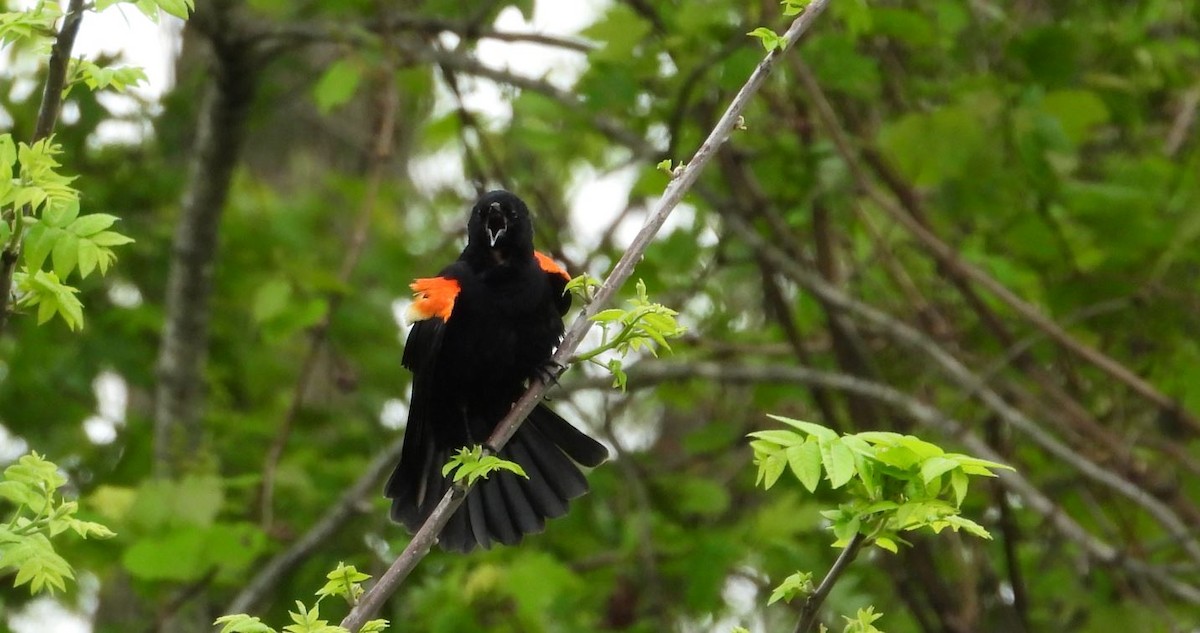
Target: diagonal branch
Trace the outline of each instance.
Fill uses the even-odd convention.
[[[671,212],[697,180],[701,171],[734,129],[739,117],[753,96],[763,84],[783,52],[783,48],[772,51],[761,61],[686,167],[671,181],[642,228],[595,295],[594,300],[586,306],[568,329],[552,360],[565,367],[591,327],[591,317],[611,302],[616,292],[632,274],[635,266]],[[469,489],[456,487],[448,491],[399,557],[343,621],[341,625],[355,632],[379,610],[383,603],[398,587],[430,549],[447,521],[463,500]],[[488,445],[499,449],[509,440],[526,417],[541,400],[549,385],[544,380],[534,380],[529,389],[516,403],[488,440]],[[814,0],[791,25],[783,37],[787,48],[794,46],[801,36],[828,5],[829,0]]]
[[[652,387],[663,383],[695,379],[724,384],[761,384],[768,383],[814,385],[867,397],[887,405],[922,425],[956,439],[975,456],[1003,463],[1009,462],[982,438],[972,432],[967,424],[889,385],[846,374],[790,365],[740,365],[714,362],[674,363],[644,361],[627,368],[629,389],[633,390]],[[1076,521],[1053,499],[1042,492],[1017,471],[1001,471],[997,480],[1007,491],[1021,498],[1026,506],[1041,516],[1065,537],[1074,542],[1094,560],[1157,583],[1175,595],[1192,603],[1200,604],[1200,588],[1177,578],[1165,567],[1134,558],[1094,535]],[[610,381],[601,377],[591,377],[564,385],[567,390],[605,389]]]
[[[356,509],[371,492],[375,491],[400,455],[402,441],[396,440],[377,455],[364,472],[342,495],[309,530],[287,548],[257,568],[257,572],[245,585],[225,609],[225,613],[243,613],[255,610],[281,581],[327,543],[334,534],[355,515]]]
[[[843,572],[856,557],[858,553],[866,543],[867,536],[857,531],[843,550],[816,589],[803,603],[801,615],[794,630],[797,633],[808,633],[816,622],[819,608],[824,601]]]
[[[764,252],[784,274],[821,300],[879,328],[899,343],[921,352],[934,361],[943,374],[997,415],[1009,426],[1021,432],[1044,450],[1078,470],[1084,476],[1127,498],[1150,514],[1176,539],[1183,550],[1194,560],[1200,562],[1200,544],[1186,523],[1167,505],[1130,481],[1073,450],[1008,402],[959,360],[916,329],[886,314],[847,295],[814,272],[808,270],[767,242],[740,218],[727,214],[726,225],[750,246]]]
[[[803,64],[796,64],[797,76],[813,100],[819,117],[825,125],[838,152],[845,161],[856,183],[893,221],[900,225],[928,250],[937,262],[957,277],[973,282],[994,296],[1061,346],[1088,362],[1157,406],[1164,412],[1175,417],[1196,433],[1200,433],[1200,421],[1179,402],[1136,374],[1123,364],[1100,350],[1076,338],[1038,308],[1022,299],[989,274],[967,261],[955,250],[914,217],[903,210],[877,187],[863,170],[838,121],[836,113],[813,76]]]

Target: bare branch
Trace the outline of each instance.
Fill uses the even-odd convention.
[[[898,342],[921,352],[933,360],[943,373],[962,389],[994,412],[1008,425],[1026,435],[1044,450],[1077,469],[1082,475],[1126,497],[1155,517],[1193,559],[1200,561],[1200,545],[1188,527],[1172,509],[1143,489],[1070,448],[1009,403],[960,361],[936,343],[914,328],[886,314],[847,295],[767,242],[738,217],[726,216],[727,225],[752,247],[762,250],[785,275],[820,299],[877,327]]]
[[[176,474],[199,449],[201,434],[199,419],[204,381],[202,374],[208,343],[209,307],[219,224],[244,139],[246,111],[257,83],[257,70],[226,3],[214,3],[197,13],[198,23],[206,26],[213,49],[212,77],[200,107],[197,135],[188,171],[188,183],[174,236],[165,302],[166,317],[158,356],[154,416],[155,431],[154,448],[155,472],[160,475]]]
[[[1200,421],[1184,409],[1179,402],[1163,393],[1118,361],[1099,350],[1077,339],[1039,309],[1023,300],[1001,283],[981,269],[964,260],[957,252],[915,218],[907,213],[879,189],[863,171],[849,142],[838,123],[837,115],[812,75],[803,64],[797,64],[797,75],[813,99],[816,110],[859,187],[895,222],[903,227],[927,249],[942,266],[979,285],[1063,347],[1084,359],[1168,413],[1174,415],[1194,432],[1200,433]]]
[[[777,49],[767,54],[735,97],[724,114],[688,164],[670,183],[641,230],[598,291],[593,302],[586,306],[567,331],[552,360],[565,367],[591,327],[591,317],[611,302],[616,292],[632,274],[635,266],[671,212],[696,181],[701,171],[733,130],[741,113],[768,76],[777,60],[783,55],[783,49]],[[443,527],[469,490],[456,486],[447,492],[400,556],[343,621],[341,625],[352,631],[358,631],[365,622],[374,615],[429,550]],[[499,449],[508,441],[528,414],[541,400],[548,386],[543,380],[534,380],[529,389],[514,405],[509,414],[501,421],[488,441],[488,445]],[[791,25],[784,36],[787,48],[792,48],[830,0],[815,0]]]
[[[919,424],[956,439],[974,456],[1003,463],[1008,461],[985,441],[970,431],[969,426],[893,387],[842,373],[829,372],[805,367],[777,365],[748,366],[711,362],[679,364],[654,361],[645,361],[627,368],[629,390],[647,388],[665,382],[696,379],[725,384],[789,383],[821,386],[871,398],[893,407]],[[1119,568],[1160,585],[1178,597],[1200,605],[1200,589],[1172,576],[1170,568],[1135,559],[1087,531],[1055,502],[1017,472],[1000,471],[998,480],[1007,491],[1020,497],[1026,506],[1039,514],[1064,536],[1081,547],[1091,558],[1103,564]],[[568,389],[607,389],[611,381],[601,377],[574,381],[564,386]]]
[[[393,14],[381,19],[358,25],[359,29],[342,24],[313,22],[307,23],[279,23],[264,27],[262,39],[273,46],[304,45],[351,41],[361,41],[371,32],[384,30],[419,33],[430,37],[449,32],[465,40],[486,39],[515,43],[530,43],[582,53],[586,53],[596,48],[593,44],[582,39],[532,32],[503,31],[473,24],[420,15]]]

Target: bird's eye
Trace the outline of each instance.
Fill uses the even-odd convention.
[[[515,209],[510,208],[508,209],[507,210],[507,215],[510,220],[515,220],[517,216]]]

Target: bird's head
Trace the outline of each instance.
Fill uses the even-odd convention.
[[[501,190],[494,190],[483,195],[474,205],[468,224],[468,240],[470,248],[491,252],[497,261],[506,261],[509,255],[520,255],[531,256],[533,248],[533,232],[529,210],[523,201],[512,193]]]

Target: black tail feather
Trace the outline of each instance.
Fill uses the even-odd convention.
[[[536,511],[522,488],[522,480],[518,475],[507,472],[500,472],[495,475],[510,512],[510,517],[517,534],[517,541],[520,540],[521,535],[541,532],[545,525],[545,515]]]
[[[587,481],[577,464],[594,467],[607,459],[608,453],[604,446],[576,429],[544,405],[539,405],[498,456],[521,465],[528,479],[504,471],[493,473],[487,480],[481,480],[442,530],[439,541],[444,550],[467,552],[477,545],[487,549],[494,543],[516,544],[524,535],[543,531],[546,519],[562,516],[567,512],[568,501],[588,492]],[[410,424],[401,459],[386,486],[386,495],[392,499],[391,517],[413,532],[418,529],[452,485],[450,479],[440,472],[456,448],[433,446],[434,434]]]
[[[606,447],[577,429],[544,404],[539,404],[531,413],[526,423],[533,426],[577,463],[592,468],[597,467],[610,457]]]

